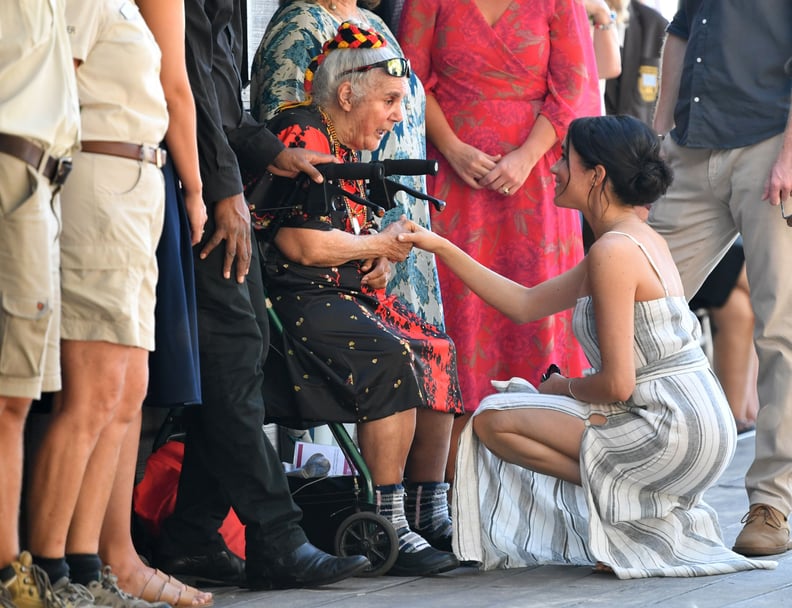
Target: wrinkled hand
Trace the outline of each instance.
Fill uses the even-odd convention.
[[[480,186],[488,188],[505,196],[513,195],[524,183],[534,166],[527,159],[524,153],[521,150],[517,149],[510,152],[497,162],[494,168],[478,181]]]
[[[207,219],[207,211],[201,193],[185,193],[185,206],[191,230],[191,243],[193,246],[199,243],[203,237],[204,229]]]
[[[361,286],[367,286],[374,290],[384,289],[390,277],[391,271],[391,264],[388,259],[384,257],[365,260],[361,268],[364,275],[361,280]]]
[[[783,200],[786,214],[792,214],[792,152],[788,153],[782,151],[772,168],[765,182],[762,198],[762,200],[768,200],[771,205],[778,206]],[[786,223],[792,227],[792,218],[788,218]]]
[[[276,175],[293,178],[300,173],[305,173],[314,181],[318,183],[322,182],[323,178],[319,171],[312,165],[327,163],[334,163],[341,162],[333,156],[301,148],[284,148],[276,157],[271,165],[266,168],[271,172]]]
[[[381,257],[385,257],[391,262],[400,262],[405,260],[412,249],[412,243],[404,241],[399,239],[399,235],[406,232],[410,232],[410,226],[412,222],[402,215],[399,220],[388,224],[378,235],[372,235],[372,238],[380,238],[382,242],[382,248]]]
[[[454,170],[467,185],[476,190],[482,187],[479,183],[479,180],[490,172],[501,158],[501,155],[490,155],[483,152],[474,147],[464,143],[461,143],[445,156]]]
[[[554,373],[549,376],[547,380],[539,384],[537,388],[538,392],[544,394],[550,394],[568,396],[568,385],[569,379],[557,373]]]
[[[200,258],[205,259],[221,242],[225,240],[225,255],[223,265],[223,278],[230,279],[232,265],[236,261],[237,283],[243,283],[249,271],[252,249],[252,238],[250,224],[250,213],[242,193],[217,201],[214,207],[215,230],[200,253]]]

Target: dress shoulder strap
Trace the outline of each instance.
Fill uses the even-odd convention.
[[[608,234],[618,234],[627,237],[637,245],[646,257],[657,276],[664,290],[666,297],[669,297],[669,291],[665,281],[653,259],[643,244],[630,234],[618,231],[609,231]]]

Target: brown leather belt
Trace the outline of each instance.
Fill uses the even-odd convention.
[[[25,138],[0,132],[0,151],[21,160],[34,168],[50,181],[51,185],[58,189],[66,181],[72,166],[71,158],[67,157],[58,158],[48,155],[46,151],[38,145]]]
[[[99,141],[81,141],[81,150],[84,152],[108,155],[126,158],[151,163],[161,169],[165,164],[167,157],[166,151],[161,148],[152,146],[121,142]]]

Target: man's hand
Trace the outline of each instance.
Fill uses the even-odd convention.
[[[215,231],[209,238],[207,243],[200,253],[200,258],[204,259],[225,239],[225,256],[223,264],[223,277],[229,279],[231,275],[231,268],[236,259],[237,283],[243,283],[249,271],[252,249],[252,241],[250,225],[250,213],[242,193],[218,201],[214,206]]]
[[[384,289],[390,276],[391,269],[391,265],[387,258],[382,257],[365,260],[361,268],[364,275],[361,280],[361,285],[375,290]]]
[[[792,215],[792,151],[788,152],[782,149],[765,182],[762,198],[762,200],[768,200],[771,205],[776,206],[783,202],[786,208],[784,210],[786,213]],[[792,217],[786,220],[788,225],[792,226]]]
[[[284,148],[275,158],[272,163],[267,169],[272,173],[280,176],[293,178],[299,173],[304,173],[317,183],[322,183],[323,177],[313,165],[327,163],[335,163],[339,162],[334,156],[300,148]]]

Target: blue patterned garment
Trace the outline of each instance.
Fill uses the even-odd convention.
[[[334,36],[341,22],[331,13],[317,3],[305,0],[296,0],[281,7],[272,18],[253,60],[251,78],[251,113],[260,121],[270,120],[282,102],[304,100],[304,73],[312,58],[319,54],[323,43]],[[389,294],[396,295],[414,312],[427,321],[442,329],[444,325],[441,299],[435,259],[432,254],[414,250],[405,262],[395,265],[388,287]],[[409,91],[405,97],[404,118],[384,139],[379,149],[372,153],[361,152],[361,161],[389,158],[426,158],[425,127],[425,95],[422,83],[413,72],[409,80]],[[397,198],[400,205],[388,212],[382,220],[383,227],[396,220],[403,214],[424,227],[430,228],[430,217],[427,203],[399,193]],[[398,42],[382,20],[372,12],[360,8],[361,21],[383,35],[391,47],[402,55]],[[398,176],[398,180],[411,188],[426,192],[426,181],[424,176]]]

